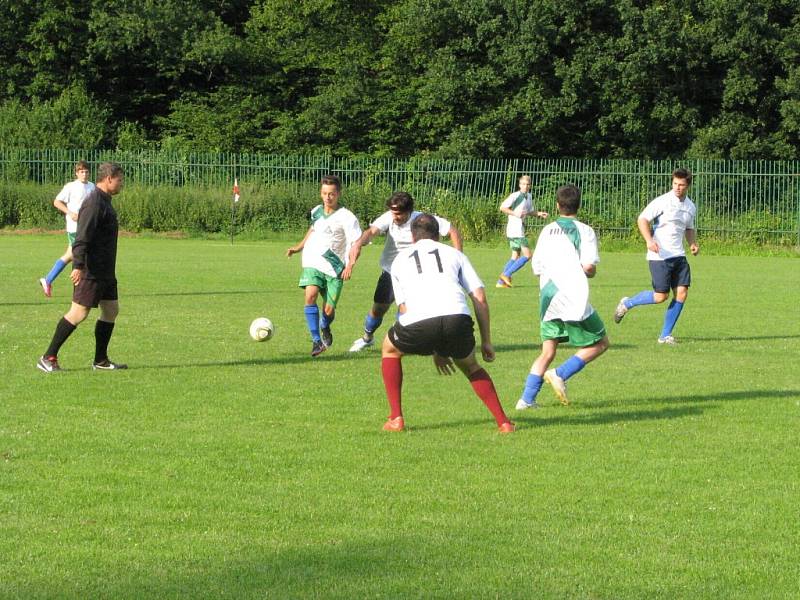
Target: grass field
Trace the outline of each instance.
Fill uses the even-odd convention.
[[[463,377],[439,378],[428,358],[406,359],[404,405],[409,432],[389,435],[380,430],[387,412],[377,350],[350,356],[346,349],[359,334],[377,276],[379,246],[368,247],[341,300],[333,349],[312,361],[297,282],[301,260],[284,258],[285,242],[240,243],[128,238],[119,241],[120,314],[110,357],[130,364],[127,372],[92,373],[93,316],[78,329],[59,354],[65,372],[47,376],[34,367],[70,301],[66,273],[57,280],[53,299],[44,298],[36,282],[63,250],[63,236],[0,236],[0,366],[0,598],[140,598],[347,598],[378,597],[499,598],[797,598],[800,594],[800,308],[800,264],[796,259],[700,256],[692,260],[694,284],[676,333],[679,347],[656,345],[664,306],[638,308],[616,326],[610,318],[618,298],[649,286],[643,254],[603,254],[591,297],[608,328],[613,348],[569,382],[573,406],[563,408],[546,386],[540,395],[541,411],[516,413],[513,409],[538,346],[537,289],[533,276],[517,274],[515,289],[494,289],[494,278],[508,256],[501,246],[467,249],[488,288],[498,360],[487,367],[519,431],[503,437]],[[248,340],[248,323],[261,314],[276,322],[276,338],[262,345]]]

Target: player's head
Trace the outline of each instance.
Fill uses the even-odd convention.
[[[577,214],[581,204],[581,193],[580,188],[573,184],[568,184],[557,189],[556,198],[559,214],[565,216],[573,216]]]
[[[392,194],[386,202],[386,206],[393,215],[393,220],[397,225],[401,225],[407,221],[414,209],[414,199],[408,192],[399,191]]]
[[[124,175],[123,168],[118,163],[110,162],[104,162],[99,165],[97,171],[97,186],[110,195],[114,195],[120,192],[122,188],[124,180]]]
[[[75,168],[74,168],[77,179],[81,181],[82,183],[86,183],[88,180],[90,172],[90,168],[88,162],[84,160],[80,160],[75,164]]]
[[[338,205],[338,201],[341,189],[341,183],[338,177],[334,175],[324,175],[321,180],[320,196],[324,205],[335,209]]]
[[[531,177],[527,175],[524,175],[519,178],[518,185],[519,183],[519,190],[524,193],[526,193],[530,190],[531,184]]]
[[[677,168],[672,173],[672,187],[673,191],[678,198],[682,199],[685,197],[692,182],[692,174],[688,169],[682,168]]]
[[[439,241],[439,223],[433,215],[426,213],[422,213],[415,218],[411,225],[412,238],[415,242],[424,239],[430,239],[435,241]]]

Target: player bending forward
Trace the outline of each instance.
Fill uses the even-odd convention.
[[[383,428],[387,431],[402,431],[405,427],[401,404],[403,372],[401,359],[405,354],[432,355],[439,374],[448,375],[454,373],[453,362],[469,380],[476,393],[494,416],[501,433],[514,432],[514,426],[504,413],[491,378],[476,360],[473,324],[464,292],[468,293],[472,302],[481,337],[481,353],[487,362],[494,361],[495,354],[491,343],[489,309],[483,284],[466,256],[458,250],[439,242],[439,224],[433,215],[422,213],[411,224],[413,244],[398,254],[391,267],[392,284],[399,313],[398,321],[388,331],[382,346],[382,373],[391,413]]]
[[[604,324],[589,302],[589,288],[587,278],[594,277],[599,257],[594,229],[576,219],[580,204],[581,192],[575,185],[566,185],[557,190],[557,205],[560,217],[541,231],[533,254],[532,265],[535,274],[540,277],[540,307],[542,351],[532,365],[522,396],[516,405],[516,409],[538,408],[536,398],[544,379],[551,385],[562,404],[569,404],[565,382],[582,369],[589,362],[601,355],[609,346]],[[556,369],[547,370],[555,357],[558,343],[566,340],[580,349]]]

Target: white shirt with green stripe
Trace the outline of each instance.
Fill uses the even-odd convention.
[[[523,220],[519,215],[526,214],[533,211],[532,198],[531,194],[519,191],[511,194],[501,203],[501,208],[510,208],[515,214],[508,215],[508,219],[506,231],[507,238],[518,238],[525,237],[524,225]]]
[[[582,265],[593,265],[599,263],[597,240],[594,230],[589,226],[571,217],[561,217],[544,227],[539,236],[531,261],[533,270],[540,280],[540,317],[542,321],[547,321],[559,319],[563,321],[581,321],[589,317],[594,310],[589,301],[589,284]]]
[[[331,277],[338,277],[346,266],[350,249],[353,243],[360,238],[362,231],[358,220],[352,212],[342,206],[326,216],[322,203],[311,211],[311,226],[313,231],[305,243],[302,254],[302,267],[315,269]]]

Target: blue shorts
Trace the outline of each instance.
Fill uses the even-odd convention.
[[[689,287],[691,283],[691,274],[689,264],[685,256],[680,256],[658,261],[649,261],[649,266],[651,274],[653,290],[658,293],[668,293],[671,289],[675,289],[679,286]]]

